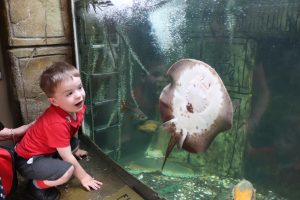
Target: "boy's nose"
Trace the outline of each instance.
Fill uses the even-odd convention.
[[[76,91],[75,94],[75,98],[81,98],[82,97],[82,93],[80,91]]]

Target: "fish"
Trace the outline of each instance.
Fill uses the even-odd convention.
[[[138,107],[134,107],[127,104],[126,102],[122,102],[121,104],[120,111],[125,113],[126,112],[128,113],[130,118],[134,120],[140,121],[144,121],[148,119],[147,115]]]
[[[251,156],[270,156],[274,155],[275,151],[274,147],[252,147],[250,146],[247,152],[247,154],[249,154]]]
[[[201,61],[193,59],[181,59],[175,63],[168,69],[167,74],[171,79],[171,83],[164,87],[159,98],[159,103],[160,115],[163,122],[162,127],[165,131],[171,135],[169,143],[167,147],[163,164],[162,171],[166,161],[176,143],[178,148],[183,149],[191,153],[198,153],[206,151],[218,133],[228,130],[232,127],[233,119],[233,105],[229,95],[221,79],[213,68],[207,64]]]
[[[255,200],[256,191],[252,184],[248,180],[244,179],[239,182],[239,183],[235,185],[232,191],[233,200]]]
[[[289,172],[294,171],[299,171],[300,169],[300,161],[294,161],[296,162],[292,162],[285,164],[279,164],[278,167],[278,171],[291,171]]]
[[[91,0],[90,3],[90,4],[92,7],[95,13],[97,13],[97,9],[98,7],[101,11],[102,10],[101,8],[115,5],[111,2],[111,0],[102,1],[96,0]]]
[[[138,130],[143,131],[149,133],[153,133],[157,131],[159,127],[159,122],[154,120],[147,120],[145,121],[141,124],[138,126]]]

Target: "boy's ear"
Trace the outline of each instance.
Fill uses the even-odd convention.
[[[49,96],[48,100],[52,105],[57,106],[58,106],[55,99],[56,98],[50,97]]]

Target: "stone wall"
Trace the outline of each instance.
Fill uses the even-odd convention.
[[[49,105],[46,97],[39,87],[39,77],[42,71],[50,64],[55,61],[62,61],[73,62],[73,55],[72,24],[70,8],[70,1],[60,0],[42,0],[38,1],[34,0],[5,0],[1,2],[4,15],[5,34],[7,37],[6,46],[4,50],[7,55],[8,59],[7,65],[11,74],[12,90],[11,92],[20,105],[21,113],[24,123],[27,123],[35,119]]]

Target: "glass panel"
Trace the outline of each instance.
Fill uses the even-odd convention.
[[[296,0],[214,0],[104,0],[75,0],[75,11],[79,58],[83,82],[87,93],[86,103],[88,107],[84,125],[84,132],[105,152],[127,170],[166,199],[231,199],[233,194],[239,190],[232,191],[233,187],[242,179],[250,180],[256,190],[256,199],[300,199],[299,182],[300,159],[298,154],[300,150],[299,142],[300,98],[299,94],[300,62],[299,34],[300,30],[300,3]],[[163,130],[159,107],[159,97],[162,90],[171,80],[165,75],[171,65],[182,58],[191,58],[203,61],[212,66],[220,76],[229,92],[234,108],[234,126],[228,131],[221,133],[215,138],[206,152],[195,154],[175,148],[167,160],[165,168],[161,169],[170,134]],[[250,193],[252,188],[247,188]]]

